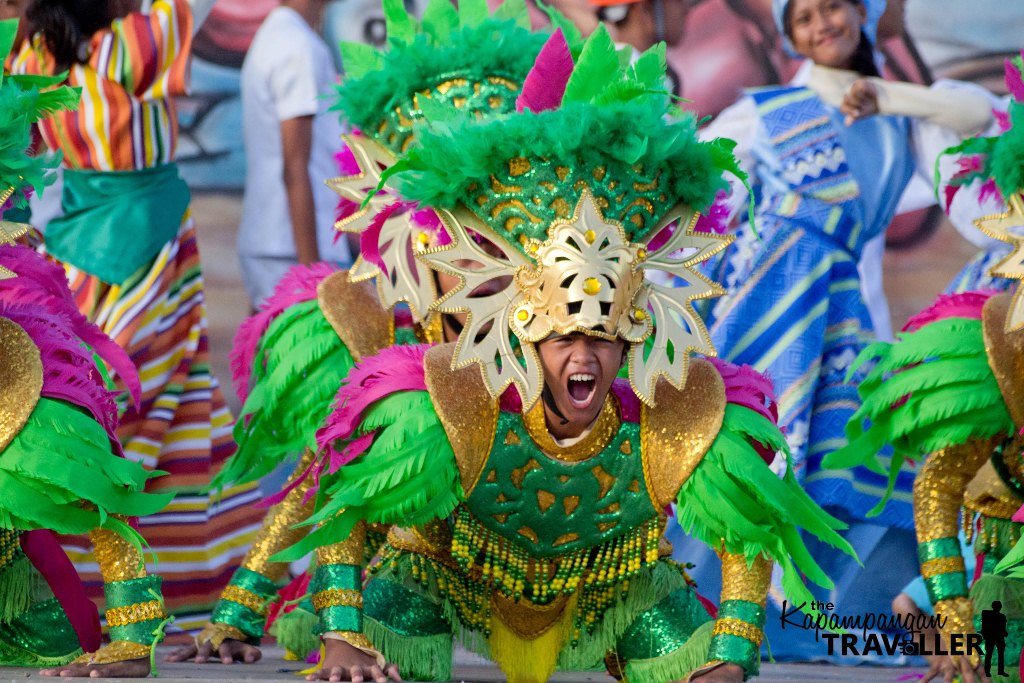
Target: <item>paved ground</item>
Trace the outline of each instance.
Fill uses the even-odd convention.
[[[205,681],[278,681],[301,680],[294,674],[302,668],[293,662],[285,662],[280,659],[280,651],[268,650],[266,659],[254,665],[236,665],[226,666],[217,664],[199,665],[192,663],[158,664],[159,679],[163,683],[175,683]],[[792,664],[765,664],[757,681],[763,683],[803,682],[840,683],[892,683],[908,675],[913,678],[922,670],[870,667],[834,667],[826,665]],[[454,680],[460,683],[496,683],[504,680],[499,671],[493,667],[474,664],[465,664],[456,667]],[[592,673],[556,674],[551,680],[557,683],[612,683],[614,679],[602,674]],[[26,679],[51,680],[38,675],[33,669],[0,669],[0,683],[15,683]]]

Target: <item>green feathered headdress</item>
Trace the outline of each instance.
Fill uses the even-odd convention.
[[[531,32],[524,0],[506,0],[491,16],[485,0],[461,0],[457,11],[450,0],[430,0],[420,22],[407,13],[401,0],[383,0],[389,47],[383,52],[363,43],[342,43],[341,50],[346,76],[337,90],[336,110],[363,135],[343,135],[346,148],[340,158],[342,175],[326,183],[342,197],[336,229],[362,235],[363,249],[350,271],[351,283],[376,278],[379,299],[386,308],[405,301],[416,321],[430,326],[429,305],[437,296],[433,278],[421,270],[413,258],[400,256],[411,252],[414,236],[430,242],[428,233],[414,229],[408,211],[383,211],[395,201],[389,192],[376,192],[383,172],[414,142],[414,124],[422,118],[425,110],[451,107],[476,120],[513,111],[521,85],[544,41],[545,34]],[[378,245],[399,266],[384,273],[373,256]],[[566,24],[556,13],[552,18]]]
[[[454,105],[474,114],[502,113],[512,110],[522,82],[546,38],[545,33],[532,33],[524,0],[507,0],[490,15],[485,0],[460,0],[457,11],[450,0],[430,0],[420,22],[408,14],[402,0],[383,0],[389,48],[384,52],[366,44],[343,42],[340,46],[345,77],[338,89],[335,107],[348,122],[396,154],[411,144],[413,123],[421,117],[420,100],[426,98]]]
[[[659,44],[631,63],[631,50],[618,50],[603,27],[597,28],[575,59],[561,28],[550,37],[525,80],[514,113],[482,121],[450,107],[428,106],[416,143],[384,176],[403,198],[436,210],[452,245],[420,249],[418,255],[434,269],[459,277],[463,284],[434,304],[437,311],[470,314],[453,361],[456,367],[479,363],[491,395],[498,396],[508,384],[516,385],[527,409],[539,398],[543,382],[535,345],[551,334],[581,333],[631,343],[629,375],[635,394],[650,405],[659,375],[682,388],[691,351],[714,354],[706,329],[693,308],[693,301],[723,293],[693,267],[724,248],[728,240],[693,230],[698,217],[727,186],[726,171],[743,178],[728,141],[699,142],[694,117],[678,109],[666,89],[665,45]],[[651,270],[663,271],[659,283],[674,280],[679,286],[656,284],[644,276]],[[381,253],[384,269],[402,267]]]
[[[66,79],[66,74],[51,76],[31,76],[2,74],[0,78],[0,197],[22,207],[27,201],[26,192],[30,187],[40,191],[52,182],[51,171],[59,162],[59,156],[51,154],[35,156],[27,155],[31,145],[31,125],[58,111],[77,108],[80,93],[78,89],[60,85]],[[9,54],[16,39],[18,20],[0,21],[0,54]]]

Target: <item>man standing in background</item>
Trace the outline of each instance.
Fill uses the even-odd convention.
[[[241,86],[244,141],[247,164],[246,181],[238,243],[242,271],[247,293],[254,308],[271,294],[275,285],[293,264],[328,261],[347,266],[352,259],[346,239],[335,241],[334,216],[337,197],[323,182],[339,174],[334,155],[340,148],[341,127],[336,116],[328,111],[328,96],[337,79],[330,51],[317,32],[328,0],[286,0],[272,10],[256,33],[241,70]]]

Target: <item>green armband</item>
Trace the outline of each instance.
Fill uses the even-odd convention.
[[[765,617],[765,609],[756,603],[743,600],[727,600],[721,604],[712,633],[712,639],[708,657],[709,661],[720,661],[736,664],[742,667],[748,676],[755,676],[759,673],[760,648],[763,637],[762,629]]]
[[[918,543],[918,554],[923,578],[932,604],[945,600],[968,596],[964,561],[962,556],[959,541],[955,536]]]
[[[111,641],[129,641],[149,647],[162,637],[161,625],[166,617],[161,589],[162,579],[158,576],[151,575],[140,578],[106,583],[104,589],[107,608],[105,613]]]
[[[270,605],[277,596],[277,586],[273,581],[254,571],[241,567],[234,573],[229,584],[224,590],[211,616],[211,622],[227,624],[236,628],[249,637],[248,643],[258,645],[260,639],[264,634],[265,624]]]
[[[343,564],[319,565],[311,583],[311,599],[320,621],[320,633],[332,631],[347,631],[362,632],[362,618],[363,598],[361,589],[362,583],[362,569],[359,565]]]

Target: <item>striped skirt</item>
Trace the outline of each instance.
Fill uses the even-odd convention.
[[[175,239],[164,246],[153,262],[119,286],[110,285],[77,268],[63,264],[80,310],[126,350],[138,368],[143,392],[140,406],[127,406],[118,434],[128,457],[167,474],[151,482],[150,491],[175,491],[176,497],[161,513],[139,520],[140,529],[157,559],[148,569],[163,576],[163,592],[169,614],[176,616],[168,634],[199,630],[241,560],[261,522],[262,512],[251,505],[261,497],[254,484],[228,488],[219,494],[203,492],[213,476],[234,451],[233,420],[217,382],[210,372],[203,280],[194,223],[189,210]],[[63,538],[65,548],[82,576],[91,597],[102,603],[102,581],[87,538]]]

